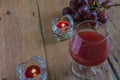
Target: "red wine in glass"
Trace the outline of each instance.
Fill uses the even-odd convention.
[[[99,65],[104,62],[107,58],[109,54],[109,49],[108,36],[107,27],[103,24],[102,23],[90,20],[86,21],[85,21],[79,24],[78,24],[76,28],[73,36],[70,40],[69,45],[69,50],[72,57],[76,63],[76,65],[73,61],[72,66],[72,70],[75,75],[80,78],[82,78],[82,74],[84,74],[81,72],[85,72],[84,70],[88,70],[88,73],[86,74],[92,74],[92,70],[90,70],[91,68]],[[92,80],[100,80],[96,78],[94,79],[89,79]],[[92,25],[91,23],[95,23],[97,25]],[[98,72],[93,72],[93,74],[95,74]],[[80,67],[76,67],[77,64]],[[76,68],[80,68],[81,69],[76,69]],[[88,78],[90,77],[85,77]],[[84,69],[83,71],[83,67]],[[88,69],[89,67],[89,70]]]
[[[84,31],[86,32],[81,32],[77,33],[74,37],[76,37],[76,39],[72,40],[71,44],[69,45],[72,45],[70,49],[71,56],[72,56],[75,61],[85,66],[95,66],[100,64],[105,61],[108,55],[108,53],[107,44],[106,46],[107,42],[108,41],[104,40],[98,43],[94,44],[96,41],[99,41],[105,38],[104,36],[98,33],[90,31]],[[91,42],[90,44],[84,41],[84,40],[88,41],[92,41]],[[93,41],[93,45],[92,43]]]

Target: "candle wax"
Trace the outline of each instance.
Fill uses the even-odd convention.
[[[25,71],[25,77],[28,78],[33,78],[40,74],[41,71],[39,66],[35,65],[32,65],[28,67]]]
[[[59,28],[63,28],[62,31],[64,31],[68,30],[69,26],[69,23],[66,21],[61,21],[59,22],[55,25]]]

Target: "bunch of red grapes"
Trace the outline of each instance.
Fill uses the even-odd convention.
[[[62,11],[63,15],[70,14],[75,22],[80,22],[86,20],[95,20],[100,22],[104,24],[105,23],[107,22],[107,15],[105,13],[105,9],[107,9],[111,7],[112,5],[112,1],[108,0],[105,1],[101,0],[71,0],[69,4],[69,7],[65,7]]]

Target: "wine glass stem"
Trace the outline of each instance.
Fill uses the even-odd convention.
[[[98,75],[100,73],[100,69],[99,66],[96,67],[87,67],[79,64],[73,61],[72,63],[72,72],[77,77],[84,80],[85,79],[85,80],[100,80],[98,79]],[[92,77],[96,79],[91,79]],[[95,78],[96,77],[96,78]]]

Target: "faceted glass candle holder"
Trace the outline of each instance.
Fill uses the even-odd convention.
[[[23,63],[19,64],[18,63],[17,69],[17,73],[19,77],[20,80],[47,80],[46,66],[46,65],[43,60],[43,58],[42,60],[39,56],[35,56],[33,57],[29,60]]]
[[[70,15],[66,15],[61,17],[56,18],[52,18],[52,29],[54,37],[58,40],[56,41],[59,41],[67,39],[71,37],[73,32],[74,23],[72,17]]]

